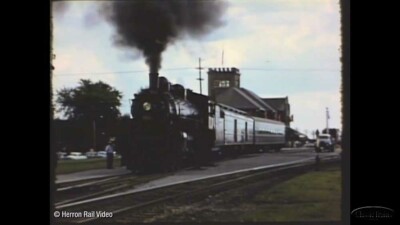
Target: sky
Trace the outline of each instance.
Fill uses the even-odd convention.
[[[203,73],[202,93],[208,93],[207,69],[218,67],[237,67],[241,73],[241,86],[252,91],[261,97],[288,97],[294,119],[290,126],[312,137],[311,133],[317,129],[321,130],[326,127],[326,109],[329,108],[329,128],[342,128],[342,109],[340,88],[341,84],[341,54],[340,11],[339,0],[225,0],[228,4],[222,17],[224,25],[214,29],[202,37],[192,38],[187,36],[170,44],[162,54],[160,76],[165,76],[171,83],[179,83],[196,92],[200,92],[197,67],[199,58],[202,58]],[[80,79],[87,79],[106,82],[123,93],[122,105],[120,109],[122,114],[129,114],[130,108],[129,99],[142,88],[149,86],[148,67],[142,54],[138,51],[125,49],[114,45],[115,28],[100,16],[99,6],[105,1],[67,1],[53,3],[52,19],[53,27],[53,64],[55,68],[53,72],[53,87],[55,92],[63,88],[72,88],[77,86]],[[62,118],[61,113],[56,115]]]

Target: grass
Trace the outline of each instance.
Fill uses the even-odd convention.
[[[97,158],[95,159],[71,160],[59,160],[57,164],[56,173],[57,174],[65,174],[77,172],[94,169],[105,169],[106,167],[106,159],[104,158]],[[122,165],[120,163],[121,159],[119,158],[114,158],[114,164],[113,162],[114,167]]]
[[[340,221],[341,217],[341,176],[339,166],[323,171],[316,171],[305,174],[285,182],[265,191],[261,192],[255,196],[253,200],[256,205],[256,209],[249,212],[241,216],[240,220],[253,222],[262,221],[286,222],[293,221]]]

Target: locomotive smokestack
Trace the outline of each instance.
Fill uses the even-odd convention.
[[[160,75],[156,72],[150,72],[149,75],[149,89],[152,90],[158,90],[158,75]]]

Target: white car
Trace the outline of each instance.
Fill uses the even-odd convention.
[[[97,153],[97,157],[106,158],[107,156],[106,152],[104,151],[98,151]]]
[[[107,153],[104,151],[98,151],[97,153],[97,157],[106,158],[107,157]],[[116,152],[114,150],[114,156],[116,156]]]
[[[72,152],[67,156],[65,157],[68,159],[79,160],[83,159],[87,159],[87,156],[82,154],[81,152]]]
[[[97,157],[97,153],[94,151],[88,151],[87,153],[86,151],[86,156],[89,158],[96,158]]]
[[[65,152],[57,152],[57,155],[58,159],[66,159],[67,153]]]

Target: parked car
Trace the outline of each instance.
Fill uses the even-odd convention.
[[[303,147],[314,148],[316,144],[314,141],[314,143],[312,142],[309,142],[305,143]]]
[[[82,154],[81,152],[72,152],[67,156],[65,157],[68,159],[78,160],[83,159],[87,159],[87,156]]]
[[[107,153],[104,151],[98,151],[97,153],[97,157],[104,158],[108,157],[107,156]],[[114,150],[114,156],[116,156],[116,152]]]
[[[98,157],[96,152],[94,151],[88,151],[87,153],[86,151],[86,156],[89,158],[97,158]]]
[[[107,156],[106,157],[106,152],[104,151],[98,151],[97,153],[97,157],[106,158]]]
[[[66,159],[67,153],[65,152],[57,152],[57,155],[58,159]]]

